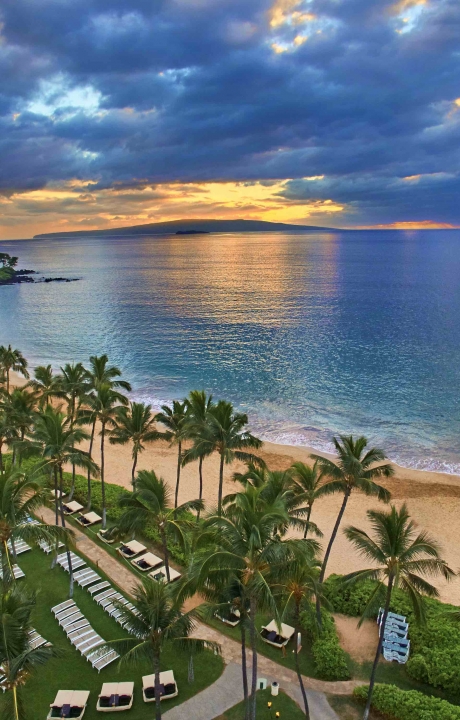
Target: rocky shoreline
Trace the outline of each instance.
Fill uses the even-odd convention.
[[[38,271],[23,269],[18,270],[14,270],[14,274],[6,278],[0,276],[0,286],[13,285],[25,283],[32,283],[36,284],[57,282],[64,283],[74,282],[80,280],[80,278],[52,277],[42,277],[38,279],[34,279],[31,275],[39,275]]]

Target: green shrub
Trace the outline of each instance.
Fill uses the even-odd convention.
[[[322,632],[319,633],[316,623],[316,619],[313,611],[303,613],[301,618],[302,626],[308,636],[312,642],[312,652],[318,676],[323,679],[328,680],[345,680],[350,678],[350,674],[347,659],[347,655],[340,645],[333,617],[328,612],[323,610],[323,615]]]
[[[460,708],[442,699],[426,695],[417,691],[404,691],[393,685],[375,685],[372,700],[372,707],[380,713],[393,720],[460,720]],[[354,696],[361,701],[365,702],[367,698],[368,686],[360,686],[353,691]]]

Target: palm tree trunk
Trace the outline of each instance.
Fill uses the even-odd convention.
[[[102,529],[106,529],[106,511],[105,488],[105,480],[104,476],[105,464],[104,448],[105,432],[105,425],[106,424],[102,423],[101,432],[101,465],[100,469],[101,479],[101,485],[102,507]]]
[[[390,574],[388,582],[385,606],[380,632],[379,640],[370,678],[369,690],[366,704],[363,716],[363,720],[368,720],[370,711],[373,691],[378,663],[380,658],[381,651],[384,638],[384,633],[391,600],[392,591],[394,580],[394,576]]]
[[[255,624],[256,620],[256,614],[257,606],[255,597],[251,597],[250,604],[250,634],[251,638],[252,660],[251,696],[250,701],[250,720],[256,720],[256,702],[257,680],[257,636]]]
[[[14,583],[15,579],[11,562],[10,555],[8,547],[7,542],[5,539],[3,543],[4,545],[4,553],[8,564],[8,568],[11,576],[11,582]]]
[[[71,555],[67,546],[66,551],[67,557],[69,574],[70,578],[69,591],[69,598],[73,598],[74,583],[72,563],[71,559]],[[63,509],[63,478],[62,465],[59,466],[60,484],[60,501],[61,523],[64,528],[66,527],[65,522],[65,517]]]
[[[203,460],[204,460],[203,456],[200,456],[199,461],[199,499],[202,500],[203,492],[203,474],[202,470],[203,464]],[[199,508],[197,512],[197,523],[199,522],[201,509]]]
[[[58,494],[58,484],[57,469],[55,465],[54,467],[54,482],[55,504],[55,524],[59,526],[59,515]]]
[[[160,678],[160,660],[159,653],[155,652],[153,661],[155,678],[154,688],[155,690],[155,720],[161,720],[161,711]]]
[[[91,471],[88,467],[87,478],[87,506],[88,512],[91,508],[92,496],[91,475]],[[96,420],[94,420],[92,426],[91,434],[90,438],[89,451],[88,450],[90,461],[92,458],[92,452],[95,432],[96,424]]]
[[[160,532],[164,557],[165,564],[165,568],[168,584],[170,581],[170,576],[169,557],[169,553],[167,545],[167,539],[165,531],[161,528]]]
[[[296,606],[295,621],[295,646],[294,650],[295,658],[295,666],[300,688],[302,696],[304,702],[305,712],[305,716],[307,720],[309,720],[310,716],[309,709],[308,700],[306,692],[303,681],[302,675],[300,669],[298,647],[299,647],[300,633],[300,604]]]
[[[4,440],[0,439],[0,473],[3,473],[4,468],[3,467],[3,455],[2,453],[3,441]]]
[[[13,691],[14,712],[14,720],[20,720],[19,713],[18,701],[17,696],[17,686],[15,685],[14,684],[12,689]]]
[[[9,394],[10,388],[10,370],[8,367],[6,370],[6,390],[7,394]]]
[[[190,653],[189,661],[188,666],[188,682],[189,684],[193,684],[195,680],[194,669],[194,662],[193,653]]]
[[[244,694],[245,712],[245,720],[249,720],[250,714],[249,701],[248,686],[247,667],[246,644],[246,629],[243,618],[241,618],[240,628],[241,636],[241,646],[242,668],[243,690]]]
[[[310,519],[312,510],[312,506],[310,504],[308,507],[307,518],[306,523],[307,521],[307,525],[305,528],[304,535],[304,539],[308,538],[307,537],[309,526]]]
[[[175,503],[174,507],[177,508],[178,504],[178,498],[180,478],[182,455],[181,449],[182,445],[181,441],[179,441],[178,446],[178,451],[177,474],[176,478],[175,499]]]
[[[318,582],[320,592],[324,579],[327,565],[333,544],[336,538],[339,527],[342,519],[352,490],[348,488],[345,492],[343,501],[338,515],[329,541],[323,561]],[[317,622],[320,628],[322,626],[321,613],[320,593],[317,593],[316,598],[316,610]]]
[[[137,465],[138,457],[138,451],[133,449],[133,454],[134,460],[132,468],[132,484],[133,492],[135,489],[135,473]]]
[[[223,449],[220,456],[219,482],[218,497],[218,514],[220,517],[222,510],[222,506],[223,484],[224,458],[224,454]]]

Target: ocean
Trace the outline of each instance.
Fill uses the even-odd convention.
[[[0,249],[20,256],[19,266],[41,271],[47,276],[80,277],[75,283],[25,284],[0,288],[0,344],[10,343],[24,352],[32,365],[50,363],[56,368],[68,361],[86,361],[90,355],[106,353],[133,384],[133,397],[158,405],[198,387],[230,400],[249,415],[252,430],[266,440],[330,450],[333,434],[365,434],[371,443],[384,448],[388,456],[403,466],[460,473],[460,231],[362,231],[311,235],[275,233],[52,239],[1,242]]]

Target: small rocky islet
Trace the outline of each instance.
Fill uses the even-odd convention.
[[[16,266],[18,261],[18,257],[12,256],[6,253],[0,253],[0,286],[27,283],[40,283],[63,282],[75,282],[80,278],[50,277],[40,277],[36,279],[30,276],[37,275],[41,275],[38,271],[26,269],[22,269],[16,270]]]

